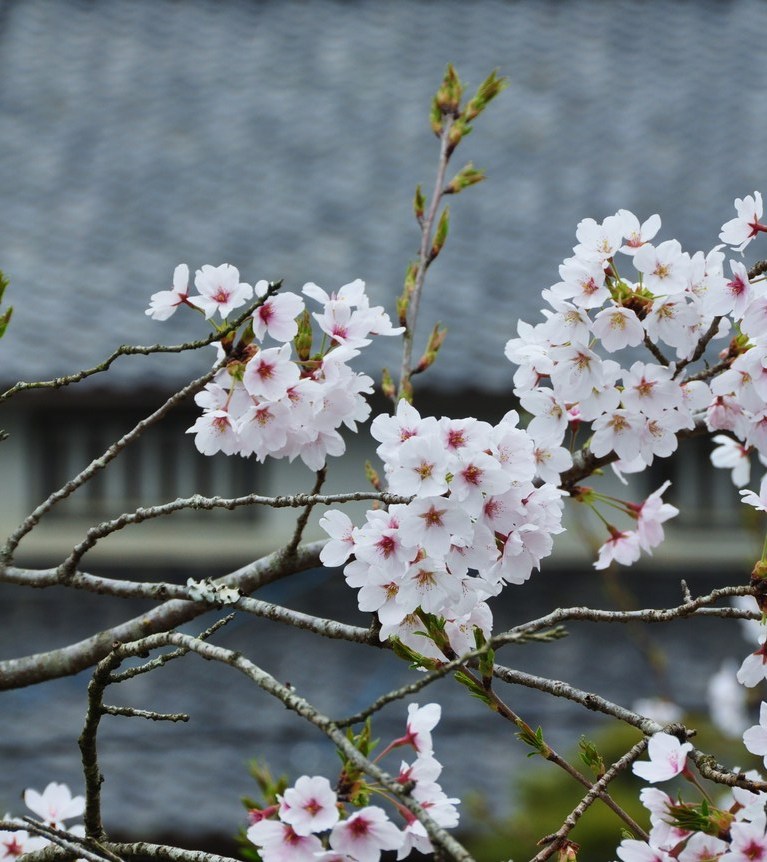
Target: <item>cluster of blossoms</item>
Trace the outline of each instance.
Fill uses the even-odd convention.
[[[357,781],[352,791],[343,773],[337,791],[333,790],[328,780],[321,776],[302,776],[269,807],[250,811],[251,824],[246,837],[259,848],[259,853],[264,862],[379,862],[382,851],[397,850],[397,859],[403,859],[414,849],[422,853],[432,853],[434,849],[424,827],[407,808],[390,798],[405,822],[404,828],[397,826],[380,806],[366,804],[349,814],[343,803],[352,802],[350,796],[359,795],[367,797],[373,789],[388,797],[380,788],[365,787],[363,793]],[[442,766],[433,756],[431,732],[440,719],[441,711],[439,704],[432,703],[422,707],[412,703],[408,708],[407,730],[404,736],[391,742],[376,760],[395,748],[408,745],[415,749],[416,757],[412,764],[402,761],[397,781],[403,784],[412,784],[411,795],[439,826],[449,828],[458,824],[457,799],[448,798],[437,782]]]
[[[617,849],[617,856],[625,862],[742,862],[767,858],[767,793],[733,787],[729,796],[716,805],[708,801],[698,806],[676,799],[656,788],[647,787],[641,792],[640,799],[650,813],[651,829],[647,841],[624,839]],[[666,733],[656,733],[650,740],[648,748],[650,760],[632,765],[634,773],[650,783],[663,782],[680,775],[697,784],[687,764],[687,753],[693,748],[689,742],[681,743],[676,737]],[[760,725],[748,729],[743,736],[746,748],[753,753],[767,754],[767,704],[762,703]],[[748,771],[745,776],[755,782],[764,781],[757,771]]]
[[[204,412],[189,430],[199,451],[210,456],[218,452],[264,458],[300,458],[313,470],[321,469],[327,457],[342,455],[346,447],[338,430],[343,424],[353,431],[371,412],[364,396],[372,392],[372,378],[350,369],[347,363],[371,342],[369,336],[400,334],[381,307],[371,307],[362,280],[355,280],[331,295],[315,284],[305,284],[301,293],[320,304],[322,310],[311,314],[324,339],[319,351],[312,352],[312,325],[302,297],[289,291],[272,295],[267,281],[258,281],[254,287],[240,282],[238,269],[227,264],[218,267],[205,266],[196,273],[195,284],[201,294],[190,297],[187,291],[188,269],[184,264],[175,269],[174,289],[154,294],[147,314],[165,321],[181,304],[197,308],[209,319],[216,311],[223,318],[254,296],[262,297],[237,348],[228,354],[223,368],[195,399]],[[261,347],[266,336],[281,346]],[[219,360],[225,355],[219,346]]]
[[[506,357],[518,366],[514,376],[515,391],[523,407],[534,416],[528,428],[538,446],[558,447],[569,429],[575,433],[585,423],[590,423],[589,449],[594,456],[612,458],[617,474],[639,471],[676,450],[679,432],[705,426],[710,431],[723,431],[712,459],[716,466],[732,469],[734,482],[745,485],[749,477],[748,454],[754,449],[767,460],[767,289],[762,278],[751,281],[743,262],[730,261],[727,275],[722,245],[706,253],[687,254],[675,239],[652,244],[661,224],[657,214],[641,224],[634,214],[621,209],[600,224],[589,218],[577,225],[575,253],[560,266],[561,281],[542,293],[549,307],[543,312],[545,320],[534,326],[520,321],[517,336],[506,343]],[[738,216],[721,227],[720,239],[741,251],[763,227],[761,195],[735,201]],[[600,560],[631,563],[654,542],[636,531],[613,530]],[[687,376],[684,368],[699,358],[709,341],[729,336],[736,329],[717,366]],[[651,363],[636,359],[626,368],[613,358],[620,349],[644,346],[653,354]],[[625,274],[619,271],[620,255],[633,270]]]
[[[489,634],[493,620],[485,599],[498,594],[505,584],[522,584],[552,550],[552,535],[561,532],[562,492],[556,487],[560,472],[573,463],[565,449],[541,451],[527,432],[517,427],[518,415],[512,410],[495,426],[475,419],[423,418],[413,406],[401,399],[394,415],[379,415],[373,421],[370,434],[380,442],[377,452],[383,462],[389,491],[412,500],[367,512],[365,525],[357,528],[343,511],[329,510],[319,522],[330,537],[320,557],[327,566],[343,566],[347,583],[358,590],[359,609],[379,615],[381,640],[394,636],[420,654],[443,661],[445,655],[437,646],[418,634],[424,627],[417,610],[442,617],[451,649],[460,654],[475,646],[474,626]]]
[[[85,799],[81,796],[73,797],[67,785],[50,782],[42,793],[31,789],[26,790],[23,797],[25,805],[36,815],[44,825],[51,829],[62,831],[78,836],[85,836],[83,825],[67,827],[65,821],[81,816],[85,809]],[[17,830],[0,830],[0,861],[13,860],[20,856],[37,851],[51,844],[50,840],[23,829]],[[3,819],[8,822],[23,822],[7,814]]]

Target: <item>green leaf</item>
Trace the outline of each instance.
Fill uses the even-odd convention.
[[[0,315],[0,339],[4,335],[11,318],[13,310],[13,307],[9,307],[4,314]]]
[[[420,223],[423,219],[425,207],[425,200],[420,183],[416,188],[413,203],[413,207],[416,218]]]
[[[444,245],[448,235],[449,229],[449,207],[445,207],[440,217],[434,236],[431,251],[429,256],[430,262],[438,256]]]

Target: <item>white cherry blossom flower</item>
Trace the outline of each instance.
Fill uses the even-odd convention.
[[[404,841],[402,833],[389,819],[384,810],[376,806],[367,806],[354,813],[347,819],[337,824],[330,833],[329,842],[332,849],[347,854],[359,862],[378,862],[382,850],[398,850]]]
[[[257,339],[262,340],[267,333],[274,339],[281,342],[290,342],[296,335],[299,329],[295,319],[304,309],[304,302],[298,295],[291,292],[285,292],[271,297],[255,310],[252,318],[254,335]],[[263,295],[269,283],[265,281],[260,281],[255,286],[256,294]]]
[[[751,241],[761,231],[766,231],[767,227],[760,223],[763,213],[762,195],[756,190],[753,197],[749,195],[742,199],[735,199],[734,205],[738,216],[722,225],[719,238],[722,242],[735,247],[737,251],[742,252]]]
[[[643,274],[643,286],[656,295],[670,295],[682,293],[687,287],[690,271],[690,257],[682,251],[680,243],[676,240],[669,240],[661,243],[656,247],[648,243],[641,246],[634,255],[634,267]]]
[[[595,317],[592,328],[593,333],[600,341],[605,350],[612,352],[622,349],[628,346],[636,346],[643,342],[645,332],[641,322],[633,310],[620,306],[613,306],[602,310]]]
[[[761,480],[759,493],[758,495],[754,492],[750,490],[742,490],[739,492],[742,498],[742,502],[753,507],[759,511],[767,512],[767,474]]]
[[[316,855],[324,850],[321,840],[315,835],[299,835],[290,824],[268,819],[263,819],[249,827],[246,834],[248,839],[259,848],[259,854],[264,862],[315,862]]]
[[[83,796],[73,796],[68,786],[62,783],[50,782],[41,793],[33,789],[27,789],[24,793],[24,804],[49,826],[55,829],[65,829],[64,821],[81,816],[85,809],[85,800]]]
[[[621,208],[617,213],[622,233],[626,241],[620,249],[621,253],[631,256],[635,255],[637,250],[645,243],[653,239],[661,226],[661,217],[655,213],[640,225],[639,219],[631,212]]]
[[[653,735],[649,740],[648,747],[649,761],[637,761],[632,766],[632,771],[637,775],[650,783],[654,783],[668,780],[683,772],[686,767],[686,753],[692,750],[692,744],[688,742],[682,743],[674,736],[661,732]]]
[[[598,559],[593,565],[598,570],[605,569],[614,561],[626,565],[631,565],[638,560],[641,554],[641,545],[639,535],[634,531],[622,531],[612,528],[610,538],[599,548]]]
[[[171,290],[157,292],[150,297],[150,306],[144,313],[157,321],[164,321],[174,314],[179,305],[187,303],[188,299],[188,289],[189,269],[186,264],[180,264],[174,269],[173,286]]]
[[[217,267],[205,265],[195,273],[195,285],[199,292],[198,296],[193,297],[193,303],[202,309],[207,320],[217,312],[225,319],[231,311],[243,305],[253,294],[253,289],[251,285],[239,282],[239,270],[228,263]]]
[[[306,836],[332,828],[339,820],[336,794],[332,789],[327,778],[320,776],[311,777],[304,775],[299,778],[291,788],[287,788],[280,799],[279,814],[280,820],[291,825],[298,836]]]

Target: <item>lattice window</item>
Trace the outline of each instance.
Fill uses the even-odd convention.
[[[233,497],[258,491],[257,480],[264,468],[254,460],[222,455],[208,457],[197,452],[191,436],[183,432],[193,424],[197,413],[177,411],[146,432],[113,460],[107,467],[51,512],[52,517],[106,518],[142,506],[152,505],[197,493]],[[95,408],[38,413],[34,418],[31,440],[36,478],[34,505],[65,483],[148,413],[147,409],[109,409]],[[253,519],[258,515],[253,507],[226,512],[226,517]],[[190,511],[185,517],[195,517]]]

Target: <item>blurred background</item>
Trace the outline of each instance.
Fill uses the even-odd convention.
[[[736,198],[764,188],[767,58],[759,48],[767,29],[767,6],[760,0],[681,2],[662,0],[329,2],[0,0],[0,267],[12,282],[5,298],[16,310],[0,349],[0,385],[61,375],[95,364],[121,343],[175,343],[204,335],[199,319],[178,315],[162,325],[144,316],[150,294],[169,287],[175,265],[234,264],[245,281],[282,278],[291,290],[311,280],[330,290],[359,277],[390,312],[419,239],[410,204],[416,183],[431,188],[438,154],[427,111],[449,61],[472,92],[494,67],[512,82],[457,151],[455,168],[472,160],[490,179],[451,201],[451,236],[430,274],[422,313],[423,337],[438,319],[450,330],[437,364],[418,383],[423,412],[499,416],[511,407],[512,368],[502,354],[519,318],[537,320],[540,290],[558,280],[557,265],[571,252],[577,221],[629,209],[643,219],[660,212],[663,239],[678,238],[687,251],[712,248]],[[237,797],[250,789],[243,762],[265,747],[276,771],[311,771],[333,762],[322,743],[255,692],[224,683],[205,666],[185,685],[144,678],[133,705],[193,712],[191,729],[141,727],[114,719],[104,735],[107,824],[130,833],[232,834],[238,822]],[[212,360],[208,354],[120,359],[109,373],[55,394],[22,393],[2,408],[0,523],[6,535],[38,501]],[[497,608],[499,623],[585,600],[615,605],[626,587],[641,601],[675,600],[680,574],[703,588],[747,576],[756,543],[744,528],[729,478],[705,472],[709,446],[703,442],[644,477],[638,495],[672,477],[675,499],[687,512],[649,568],[633,571],[608,596],[591,573],[588,552],[573,539],[512,607]],[[193,408],[177,415],[113,465],[114,472],[56,510],[19,550],[22,564],[54,565],[93,521],[189,492],[304,491],[313,481],[307,470],[198,457],[183,431],[194,420]],[[222,573],[271,548],[280,528],[268,512],[181,517],[111,539],[87,558],[87,568],[160,579]],[[59,779],[81,788],[75,739],[84,708],[87,675],[0,696],[0,807],[17,811],[20,790]],[[351,712],[408,673],[401,665],[366,652],[337,660],[335,644],[316,650],[316,666],[291,658],[307,649],[299,636],[247,619],[220,638],[273,660],[268,669]],[[0,584],[0,654],[4,658],[61,645],[141,610],[84,596],[72,600]],[[456,693],[445,722],[446,789],[457,796],[468,786],[502,815],[510,809],[512,780],[525,752],[507,728],[474,738],[482,707]],[[623,700],[657,690],[653,650],[625,633],[609,633],[518,659],[525,669],[555,666],[562,677],[584,685]],[[686,672],[664,682],[668,695],[690,710],[704,706],[706,681],[733,636],[723,623],[708,628],[701,651],[696,622],[671,637],[665,649],[689,656]],[[334,575],[317,573],[276,589],[275,598],[297,607],[360,620]],[[569,746],[592,720],[574,708],[521,693],[530,720]],[[356,451],[327,487],[359,487],[365,451]],[[369,374],[395,362],[398,345],[391,338],[370,351]],[[389,726],[398,732],[406,710],[389,707]],[[610,648],[594,665],[595,646]],[[330,599],[317,600],[317,579]]]

